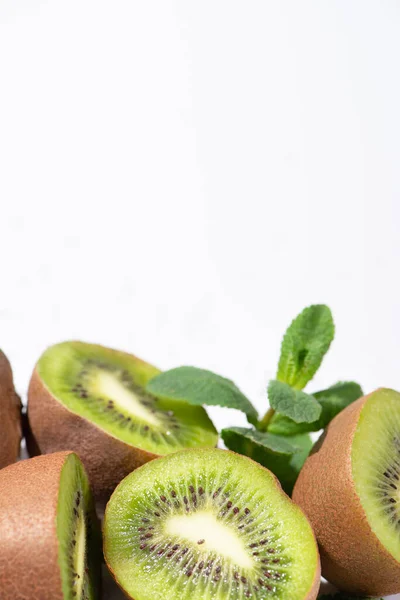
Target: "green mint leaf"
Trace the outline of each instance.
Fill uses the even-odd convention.
[[[295,482],[299,472],[312,446],[311,438],[308,443],[305,438],[309,436],[288,438],[273,435],[267,432],[261,432],[257,430],[243,428],[233,427],[222,430],[221,435],[226,447],[241,454],[248,456],[273,472],[279,480],[286,493],[291,494]]]
[[[311,438],[308,434],[300,434],[298,435],[294,435],[290,437],[291,443],[298,447],[299,451],[292,456],[290,464],[296,475],[296,476],[293,482],[293,487],[298,475],[310,453],[311,450],[314,444]]]
[[[268,397],[270,405],[276,412],[288,417],[297,423],[312,423],[320,417],[322,409],[320,403],[312,396],[301,391],[293,389],[290,385],[276,380],[271,380],[268,386]]]
[[[304,309],[292,322],[285,334],[282,343],[277,375],[277,379],[288,384],[297,389],[303,389],[308,382],[312,379],[319,367],[334,337],[334,324],[330,309],[325,305],[313,305]]]
[[[301,449],[292,443],[290,439],[273,435],[267,432],[261,432],[252,428],[230,427],[222,430],[221,435],[224,442],[227,447],[240,453],[251,456],[241,450],[251,447],[258,447],[271,453],[279,455],[290,456]]]
[[[318,420],[312,423],[298,423],[287,417],[277,413],[273,416],[268,426],[268,431],[272,434],[290,436],[311,431],[318,431],[327,427],[330,421],[345,408],[350,404],[360,398],[363,394],[362,388],[356,382],[340,382],[324,390],[313,394],[314,398],[321,404],[321,414]]]
[[[321,404],[322,410],[320,418],[316,425],[319,429],[324,429],[335,416],[350,404],[363,396],[363,391],[360,385],[354,382],[338,382],[338,383],[324,390],[315,393],[314,396],[319,402]]]
[[[278,435],[287,436],[291,436],[315,430],[314,429],[314,423],[297,423],[288,417],[278,413],[275,413],[268,425],[267,431],[273,434]]]
[[[146,389],[150,394],[163,399],[183,401],[195,405],[216,405],[239,410],[246,414],[248,421],[253,424],[257,423],[258,413],[251,403],[233,382],[210,371],[189,366],[183,366],[164,372],[150,380],[146,385]]]

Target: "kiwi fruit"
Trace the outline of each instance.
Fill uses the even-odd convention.
[[[210,448],[184,450],[149,462],[126,477],[118,486],[107,505],[103,530],[105,559],[117,583],[128,597],[138,600],[237,600],[278,598],[282,600],[316,599],[320,581],[320,570],[318,550],[311,526],[302,512],[283,492],[278,481],[271,472],[248,458],[229,451]]]
[[[101,537],[88,480],[83,466],[76,454],[69,452],[62,452],[30,459],[11,465],[0,471],[0,600],[28,599],[33,600],[100,600]]]
[[[15,392],[11,367],[7,358],[0,349],[0,469],[16,462],[19,456],[22,433],[21,416],[21,404],[19,396]]]
[[[380,389],[351,404],[332,421],[302,469],[294,489],[293,498],[304,510],[313,527],[320,547],[323,576],[340,589],[351,593],[370,596],[382,596],[400,593],[400,394],[390,389]]]
[[[61,450],[72,450],[78,453],[85,466],[96,498],[100,505],[104,505],[117,484],[131,471],[150,460],[186,447],[204,447],[217,445],[218,435],[204,408],[181,402],[158,399],[145,392],[146,383],[160,371],[156,368],[132,355],[100,346],[79,342],[65,342],[53,346],[46,350],[37,363],[30,383],[28,395],[28,415],[32,440],[30,445],[37,448],[40,453],[49,453]]]

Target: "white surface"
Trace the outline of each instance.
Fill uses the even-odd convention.
[[[11,358],[19,390],[24,394],[35,359],[48,344],[72,337],[133,351],[163,368],[187,363],[210,368],[233,378],[263,411],[266,381],[274,375],[281,335],[291,318],[307,303],[326,302],[332,307],[337,324],[337,339],[312,389],[353,377],[370,390],[381,385],[399,387],[399,324],[398,291],[400,184],[400,85],[398,76],[400,7],[396,0],[359,0],[287,2],[185,1],[3,0],[0,4],[0,345]],[[215,411],[217,424],[242,423],[241,416]]]

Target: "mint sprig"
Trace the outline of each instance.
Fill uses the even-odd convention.
[[[271,470],[279,479],[286,492],[290,494],[299,473],[313,445],[308,432],[318,431],[325,428],[336,415],[363,394],[361,387],[355,382],[340,382],[329,388],[310,394],[302,390],[315,375],[334,337],[334,323],[330,309],[325,305],[313,305],[306,308],[292,321],[283,338],[276,379],[269,382],[268,389],[269,409],[259,422],[256,410],[250,401],[232,381],[210,371],[190,366],[181,366],[159,374],[146,383],[146,391],[158,398],[184,402],[194,405],[219,406],[241,410],[253,428],[227,427],[220,434],[227,448],[248,456]]]
[[[248,399],[232,381],[210,371],[190,366],[182,366],[164,372],[149,381],[146,386],[146,390],[153,395],[162,399],[182,401],[193,405],[220,406],[239,410],[246,414],[249,423],[256,424],[258,417],[257,411]]]

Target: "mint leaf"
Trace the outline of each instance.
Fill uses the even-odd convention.
[[[360,385],[354,382],[339,382],[324,390],[315,393],[314,396],[319,402],[322,408],[321,416],[317,424],[319,429],[324,429],[335,416],[350,404],[363,396],[363,391]]]
[[[268,432],[277,435],[287,436],[291,436],[315,430],[314,429],[314,423],[297,423],[288,417],[285,416],[278,413],[275,413],[268,425]]]
[[[291,466],[294,470],[296,474],[296,478],[293,482],[293,487],[298,475],[310,453],[313,446],[313,442],[311,438],[308,434],[300,434],[298,435],[294,435],[290,437],[291,443],[298,447],[299,451],[292,456],[291,461]]]
[[[301,391],[293,389],[290,385],[276,380],[271,380],[268,386],[268,397],[270,405],[276,412],[288,417],[297,423],[312,423],[320,417],[322,409],[320,403],[312,396]]]
[[[251,458],[270,470],[276,475],[286,493],[291,494],[295,482],[298,476],[299,471],[305,460],[312,446],[311,440],[307,443],[305,439],[297,438],[286,438],[273,435],[267,432],[261,432],[257,430],[243,428],[233,427],[231,428],[223,429],[221,433],[222,438],[227,448]],[[301,436],[305,438],[309,436]]]
[[[257,423],[258,413],[251,403],[233,382],[210,371],[189,366],[183,366],[164,372],[150,380],[146,385],[146,389],[150,394],[163,399],[183,401],[195,405],[216,405],[239,410],[245,413],[250,423]]]
[[[319,367],[334,337],[334,324],[330,309],[325,305],[313,305],[304,309],[292,322],[285,334],[282,343],[277,375],[277,379],[288,384],[297,389],[303,389],[308,382],[312,379]]]
[[[312,423],[297,423],[291,419],[281,414],[275,414],[272,418],[268,426],[268,431],[274,434],[288,436],[311,431],[318,431],[325,428],[334,417],[345,408],[363,395],[362,389],[356,382],[340,382],[324,390],[314,393],[313,396],[321,405],[321,414],[318,420]]]
[[[290,439],[274,435],[267,432],[261,432],[252,428],[230,427],[222,430],[221,435],[225,445],[231,449],[242,453],[239,448],[249,447],[248,442],[263,449],[275,454],[290,456],[301,449],[294,444],[292,444]],[[248,457],[250,455],[245,452]]]

